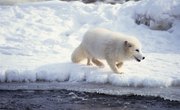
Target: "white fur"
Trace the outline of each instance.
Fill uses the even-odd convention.
[[[93,29],[86,32],[83,39],[81,43],[72,54],[72,61],[76,63],[77,63],[86,58],[90,59],[94,58],[99,59],[105,59],[109,65],[112,70],[117,73],[120,73],[117,66],[115,65],[118,63],[122,63],[122,65],[125,60],[134,59],[138,59],[139,61],[143,59],[143,57],[141,51],[141,44],[138,39],[137,39],[134,37],[125,35],[115,32],[110,31],[106,29],[99,28]],[[129,42],[125,45],[125,41]],[[139,49],[139,52],[136,51],[136,49]],[[120,65],[119,69],[121,67]]]

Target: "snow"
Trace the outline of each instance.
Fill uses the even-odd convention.
[[[151,1],[153,0],[145,0],[147,1],[142,1],[138,3],[140,5],[137,5],[138,7],[139,8],[135,8],[135,13],[134,15],[136,20],[144,24],[149,25],[150,28],[153,29],[158,30],[156,29],[163,30],[167,30],[172,27],[170,26],[175,23],[173,22],[177,20],[176,19],[180,20],[180,14],[179,12],[180,2],[176,0],[158,0],[154,2]]]
[[[70,62],[68,63],[61,63],[47,64],[39,67],[32,71],[33,70],[27,70],[7,69],[4,75],[2,71],[1,74],[2,77],[1,82],[5,81],[5,77],[7,82],[34,82],[39,81],[62,82],[66,81],[71,82],[84,82],[105,84],[109,83],[113,85],[121,86],[142,87],[162,87],[179,86],[180,82],[180,77],[178,76],[177,76],[180,72],[179,70],[180,64],[178,61],[180,61],[180,56],[176,54],[166,54],[162,56],[164,58],[160,58],[162,55],[156,54],[149,54],[148,58],[144,62],[137,64],[137,62],[129,62],[125,65],[124,70],[124,74],[116,74],[112,72],[111,71],[106,64],[106,68],[99,68],[94,66],[90,67],[82,64],[74,64]],[[168,58],[172,56],[177,57],[173,59],[177,60],[172,63],[171,64],[171,60],[173,60]],[[153,62],[153,60],[155,61],[157,62]]]
[[[34,2],[46,1],[48,0],[0,0],[0,5],[14,5],[19,3],[23,3]]]
[[[166,0],[166,3],[162,0],[145,0],[143,1],[135,2],[131,1],[123,4],[117,4],[113,5],[100,3],[90,4],[86,4],[79,2],[48,1],[44,2],[22,4],[10,6],[0,6],[0,82],[53,82],[73,84],[74,82],[85,83],[83,82],[94,84],[105,85],[110,84],[111,86],[128,87],[153,87],[161,88],[180,87],[180,43],[179,45],[180,37],[180,19],[179,6],[180,4],[178,0]],[[72,52],[78,45],[81,42],[83,34],[89,29],[95,27],[102,27],[129,35],[135,36],[142,42],[143,48],[146,58],[143,62],[139,63],[134,61],[125,62],[124,68],[124,74],[116,74],[111,71],[106,63],[105,68],[99,68],[95,66],[87,66],[85,64],[75,64],[71,63],[70,58]],[[152,18],[156,21],[167,21],[173,25],[167,31],[153,30],[144,25],[138,25],[135,23],[136,19],[136,15],[141,15]]]

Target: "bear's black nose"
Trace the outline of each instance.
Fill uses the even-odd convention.
[[[142,57],[143,61],[145,58],[146,57]]]

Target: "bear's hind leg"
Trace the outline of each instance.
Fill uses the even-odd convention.
[[[87,58],[87,64],[88,66],[92,65],[91,60],[90,58]]]
[[[119,62],[115,65],[119,68],[121,68],[123,64],[123,62]]]

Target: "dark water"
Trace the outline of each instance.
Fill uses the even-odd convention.
[[[149,97],[130,95],[117,96],[94,93],[78,92],[65,90],[41,91],[24,91],[20,90],[12,91],[2,91],[1,89],[0,94],[0,110],[118,110],[169,110],[180,110],[180,102],[176,101],[165,100],[159,97]]]

